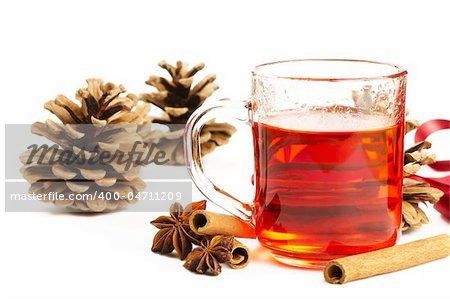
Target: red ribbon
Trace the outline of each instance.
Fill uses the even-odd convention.
[[[411,178],[417,180],[428,183],[433,187],[443,190],[444,194],[438,202],[434,205],[435,209],[441,213],[446,219],[450,221],[450,175],[442,177],[436,178],[425,177],[416,175],[411,176]],[[450,129],[450,120],[439,119],[435,119],[426,122],[421,125],[417,130],[415,134],[415,143],[426,140],[427,137],[433,133],[441,130]],[[450,160],[440,160],[428,166],[438,172],[443,172],[450,171]]]
[[[415,137],[415,143],[426,140],[428,136],[435,132],[447,129],[450,129],[450,120],[439,119],[436,119],[425,122],[416,130]],[[437,171],[450,171],[450,160],[443,160],[441,161],[437,161],[429,166],[433,169]]]

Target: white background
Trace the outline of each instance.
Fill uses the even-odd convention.
[[[446,1],[235,1],[55,1],[41,0],[37,1],[2,1],[0,5],[0,69],[2,137],[4,141],[4,123],[30,123],[44,120],[51,115],[41,106],[59,93],[72,97],[76,89],[85,85],[84,78],[97,77],[125,85],[130,92],[139,93],[152,91],[144,82],[150,74],[161,74],[156,65],[162,58],[174,63],[179,58],[195,64],[203,60],[208,66],[206,72],[217,72],[220,89],[212,98],[229,97],[236,100],[245,100],[249,95],[251,67],[264,62],[295,58],[347,58],[376,60],[397,63],[409,70],[407,104],[413,117],[423,121],[433,118],[449,118],[449,55],[448,32],[450,25]],[[157,215],[150,213],[113,213],[94,216],[69,215],[64,213],[5,213],[2,200],[0,231],[1,280],[0,297],[5,298],[160,298],[165,297],[204,298],[256,297],[263,298],[363,298],[406,297],[411,298],[448,297],[449,258],[408,270],[338,286],[325,283],[320,271],[302,270],[281,265],[273,261],[254,241],[244,240],[254,251],[250,265],[242,270],[223,269],[223,273],[217,277],[194,275],[185,270],[179,260],[152,254],[150,248],[155,229],[148,224]],[[220,149],[206,159],[208,169],[226,185],[251,199],[251,191],[244,183],[251,173],[251,152],[248,131],[243,130],[232,139],[229,146]],[[401,238],[401,243],[449,231],[449,226],[433,209],[429,208],[430,224]],[[431,137],[442,140],[432,146],[441,159],[448,158],[448,134],[439,133]],[[196,192],[195,200],[202,199]],[[226,162],[231,155],[233,163]]]

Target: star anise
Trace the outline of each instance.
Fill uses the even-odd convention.
[[[204,210],[206,207],[206,200],[190,203],[184,210],[180,203],[173,203],[170,208],[170,216],[161,216],[152,221],[150,223],[159,229],[158,233],[154,237],[152,248],[152,252],[158,252],[162,254],[166,254],[171,253],[174,249],[181,260],[185,259],[192,249],[192,243],[199,245],[202,237],[196,234],[190,229],[189,222],[189,218],[193,211],[200,210]]]
[[[228,262],[232,257],[231,253],[234,239],[232,236],[225,236],[217,235],[210,239],[205,237],[202,241],[200,245],[189,254],[185,263],[184,262],[184,267],[190,271],[201,274],[205,274],[209,273],[213,275],[217,275],[221,273],[221,267],[220,263]]]

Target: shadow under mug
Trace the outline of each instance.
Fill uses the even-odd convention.
[[[282,262],[302,267],[319,268],[332,259],[395,245],[399,234],[401,221],[405,98],[407,72],[399,66],[371,61],[328,59],[312,59],[275,62],[257,66],[252,73],[252,92],[250,102],[219,101],[194,112],[187,124],[185,136],[185,150],[187,165],[194,183],[207,198],[235,216],[254,225],[259,243],[271,251],[274,257]],[[203,124],[217,117],[232,117],[252,126],[254,151],[254,172],[255,196],[253,202],[242,201],[215,185],[203,172],[200,147],[200,135]]]

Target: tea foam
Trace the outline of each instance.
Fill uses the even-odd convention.
[[[341,132],[362,131],[386,128],[394,125],[393,121],[386,116],[374,114],[369,114],[351,111],[339,112],[332,112],[320,110],[304,111],[289,110],[287,111],[281,111],[270,114],[264,117],[259,121],[268,125],[285,129],[292,130],[318,132]]]

